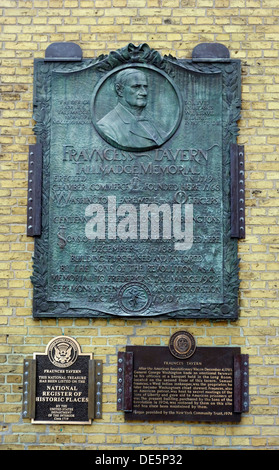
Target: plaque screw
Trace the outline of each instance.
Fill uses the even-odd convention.
[[[118,362],[121,363],[123,362],[122,358],[120,358]]]

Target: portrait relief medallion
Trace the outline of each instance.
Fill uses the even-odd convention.
[[[74,364],[77,359],[79,354],[81,353],[79,345],[76,341],[69,337],[64,336],[60,336],[55,338],[48,344],[46,351],[49,359],[54,366],[64,368],[69,367]]]
[[[164,144],[176,131],[180,123],[182,115],[182,102],[178,88],[167,74],[150,65],[138,64],[134,64],[117,67],[108,73],[96,84],[91,103],[92,120],[94,127],[104,140],[113,146],[123,150],[140,151],[157,148]]]
[[[178,331],[171,336],[169,343],[169,350],[173,356],[179,359],[187,359],[191,357],[194,353],[196,349],[196,345],[194,337],[190,333],[186,331]]]

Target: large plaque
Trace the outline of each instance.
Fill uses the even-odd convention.
[[[118,409],[125,411],[125,419],[129,421],[136,420],[157,420],[218,421],[239,422],[241,418],[241,412],[248,411],[248,355],[240,355],[240,347],[195,347],[187,342],[186,332],[180,332],[173,344],[168,347],[152,346],[126,346],[126,353],[119,353],[118,360]]]
[[[65,336],[58,336],[48,343],[45,354],[34,353],[34,357],[24,361],[23,411],[23,417],[31,419],[33,424],[43,423],[76,424],[90,424],[93,418],[102,418],[101,408],[102,372],[102,361],[94,361],[91,354],[82,353],[79,344],[75,339]]]
[[[238,315],[238,272],[237,239],[231,236],[231,173],[230,148],[236,141],[240,104],[240,61],[228,59],[186,60],[164,57],[146,45],[129,46],[96,59],[84,59],[74,63],[39,59],[35,61],[34,96],[34,114],[37,145],[42,151],[42,218],[41,233],[36,238],[33,276],[35,317],[105,317],[110,316],[236,319]],[[32,194],[29,199],[33,211]],[[32,213],[29,226],[32,231]]]

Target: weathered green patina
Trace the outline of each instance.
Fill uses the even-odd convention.
[[[230,145],[236,141],[240,111],[240,61],[228,59],[212,61],[177,60],[171,56],[163,57],[147,45],[135,46],[130,43],[127,47],[96,59],[84,59],[78,63],[46,62],[41,59],[35,61],[34,117],[37,140],[43,147],[42,212],[42,235],[36,238],[33,276],[35,317],[143,317],[236,319],[238,315],[238,271],[237,240],[231,238],[230,203]],[[194,230],[187,232],[191,216]]]

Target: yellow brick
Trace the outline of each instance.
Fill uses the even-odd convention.
[[[153,431],[153,425],[141,424],[121,424],[119,427],[119,432],[123,434],[131,433],[135,433],[137,434],[141,433],[143,434],[152,433]]]
[[[139,444],[141,440],[140,436],[136,435],[127,435],[129,436],[124,435],[123,434],[122,439],[123,444]]]

